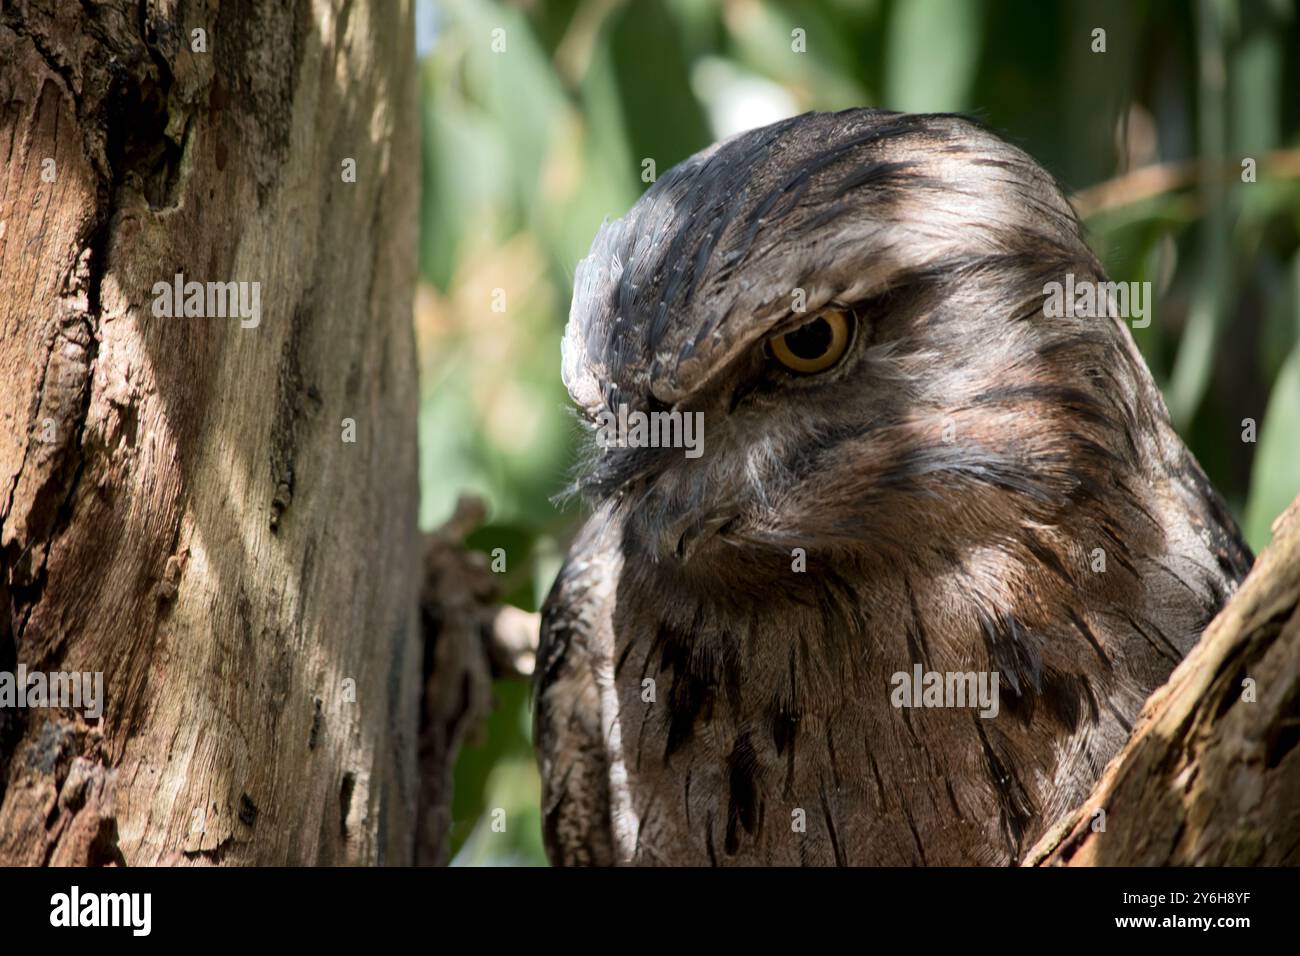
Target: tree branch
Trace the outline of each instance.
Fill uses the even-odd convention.
[[[1240,589],[1210,625],[1199,643],[1144,707],[1130,741],[1108,767],[1090,798],[1031,851],[1025,865],[1295,865],[1300,863],[1300,605],[1300,497],[1274,524],[1274,538]]]

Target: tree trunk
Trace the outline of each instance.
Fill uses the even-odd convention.
[[[1274,542],[1264,551],[1239,591],[1212,623],[1195,648],[1145,706],[1128,744],[1108,767],[1089,800],[1045,838],[1027,858],[1027,863],[1055,865],[1230,865],[1270,866],[1300,864],[1300,647],[1300,497],[1274,525]]]
[[[411,313],[419,165],[410,0],[203,0],[0,0],[0,542],[0,672],[103,674],[104,714],[51,706],[0,707],[0,864],[193,863],[323,864],[445,861],[451,764],[462,737],[489,704],[488,674],[521,670],[495,629],[488,578],[457,547],[472,514],[463,513],[423,548],[417,532],[416,383]],[[1300,863],[1300,507],[1294,506],[1254,572],[1172,680],[1149,701],[1132,741],[1108,769],[1091,800],[1036,848],[1029,863]],[[156,315],[157,289],[180,273],[186,282],[257,283],[260,319]]]
[[[418,606],[422,558],[417,527],[416,372],[411,315],[419,167],[411,2],[200,0],[111,0],[101,3],[0,0],[0,556],[0,671],[103,673],[105,709],[99,720],[70,708],[11,707],[0,713],[0,863],[401,864],[415,859],[422,670]],[[261,320],[192,316],[158,316],[156,287],[181,273],[190,282],[259,284]]]

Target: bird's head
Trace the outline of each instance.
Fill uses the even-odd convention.
[[[700,449],[615,447],[595,451],[579,484],[623,518],[625,552],[700,573],[746,556],[788,568],[792,552],[851,552],[883,562],[903,561],[918,548],[995,542],[1019,525],[1053,522],[1101,489],[1116,461],[1136,459],[1134,418],[1145,376],[1123,323],[1111,317],[1046,317],[1044,287],[1071,272],[1079,282],[1104,278],[1072,210],[1053,178],[1022,151],[960,116],[856,111],[809,114],[748,132],[702,151],[663,175],[624,218],[604,225],[576,272],[574,297],[563,344],[563,381],[591,426],[635,421],[635,413],[698,415],[704,424]]]

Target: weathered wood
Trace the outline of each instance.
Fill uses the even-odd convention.
[[[421,608],[426,643],[424,704],[419,737],[421,777],[415,860],[422,865],[445,865],[449,860],[453,770],[456,755],[466,738],[490,710],[492,704],[490,642],[498,586],[481,554],[464,549],[464,537],[482,521],[486,511],[475,498],[463,498],[448,523],[427,537]]]
[[[113,0],[94,4],[4,1],[0,19],[0,669],[103,671],[107,712],[96,722],[69,710],[13,709],[0,716],[0,863],[399,863],[414,860],[421,677],[418,613],[421,557],[417,526],[416,375],[411,317],[419,170],[411,3]],[[187,280],[260,283],[261,323],[245,328],[237,318],[155,317],[153,287],[179,273]],[[193,29],[206,30],[207,53],[192,50]],[[356,182],[344,182],[343,160],[356,159]],[[344,419],[355,420],[355,444],[344,441]]]
[[[1274,542],[1262,553],[1242,587],[1212,623],[1197,646],[1146,704],[1128,744],[1108,767],[1089,800],[1043,840],[1027,857],[1026,863],[1053,865],[1295,865],[1300,863],[1300,645],[1300,502],[1299,498],[1274,525]],[[1246,691],[1247,680],[1253,681],[1254,701]]]

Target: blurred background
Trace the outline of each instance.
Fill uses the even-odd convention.
[[[417,47],[422,60],[423,207],[417,318],[423,393],[421,418],[422,524],[429,529],[447,520],[459,493],[476,493],[489,504],[490,520],[467,543],[485,552],[505,548],[508,601],[534,611],[544,597],[581,514],[551,504],[570,472],[575,430],[559,375],[559,348],[575,268],[603,219],[620,217],[646,188],[645,159],[660,173],[719,138],[805,111],[870,105],[908,111],[959,111],[973,115],[1040,160],[1071,193],[1113,281],[1151,281],[1155,299],[1151,327],[1134,332],[1181,432],[1258,550],[1269,540],[1269,524],[1300,490],[1300,27],[1294,0],[820,0],[816,3],[773,0],[417,0]],[[529,723],[529,690],[522,682],[500,681],[492,718],[460,756],[456,774],[453,833],[457,865],[544,864]],[[496,809],[505,810],[504,833],[490,826]]]

